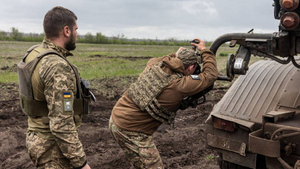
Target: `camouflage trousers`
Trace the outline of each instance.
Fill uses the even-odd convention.
[[[39,136],[39,133],[28,131],[26,137],[26,145],[29,155],[35,166],[39,169],[66,169],[70,168],[70,169],[74,168],[70,165],[70,161],[64,157],[61,151],[55,141],[56,140],[50,139],[45,139]]]
[[[155,145],[151,135],[149,135],[137,132],[126,131],[121,129],[116,126],[115,125],[111,117],[109,123],[109,128],[112,135],[117,142],[123,150],[126,156],[126,157],[135,168],[146,169],[163,169],[163,164],[159,153]]]

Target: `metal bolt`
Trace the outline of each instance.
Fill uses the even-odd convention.
[[[289,155],[293,152],[292,147],[290,142],[287,146],[286,145],[284,149],[286,153],[286,155]]]

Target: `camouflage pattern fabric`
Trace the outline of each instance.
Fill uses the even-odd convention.
[[[124,152],[126,157],[135,168],[142,169],[163,169],[163,164],[161,158],[157,149],[155,145],[151,135],[143,134],[144,133],[126,131],[119,128],[114,124],[112,118],[110,118],[109,124],[109,128],[111,133],[113,137],[121,147],[122,148]]]
[[[139,77],[137,81],[130,86],[128,90],[128,95],[142,111],[146,110],[153,118],[163,123],[170,124],[174,121],[177,112],[172,112],[168,111],[162,107],[156,98],[163,90],[167,86],[174,80],[182,77],[183,75],[179,73],[174,74],[170,75],[164,72],[161,68],[163,62],[161,61],[151,67],[147,70]]]
[[[86,161],[86,156],[84,152],[83,147],[79,139],[77,130],[81,123],[81,117],[76,125],[75,120],[74,111],[65,109],[65,102],[64,93],[70,93],[70,97],[68,97],[69,103],[72,108],[74,97],[77,91],[75,73],[72,68],[65,60],[58,56],[53,54],[51,54],[44,57],[41,61],[41,65],[34,70],[39,72],[38,73],[41,85],[44,88],[35,88],[35,92],[42,91],[44,95],[43,96],[47,103],[49,111],[48,117],[50,122],[46,125],[42,118],[32,117],[28,116],[28,126],[27,145],[28,151],[32,160],[36,166],[47,166],[57,164],[62,165],[62,160],[64,163],[64,168],[81,167]],[[50,48],[55,50],[65,57],[70,55],[69,51],[58,46],[46,39],[45,39],[42,44],[44,48]],[[36,98],[39,99],[44,99],[42,98]]]
[[[192,65],[196,63],[199,63],[200,65],[200,57],[197,56],[194,50],[188,49],[181,47],[181,49],[180,47],[176,53],[178,59],[179,58],[185,66],[186,65]]]
[[[28,131],[30,132],[27,132],[26,141],[26,147],[28,148],[28,152],[31,159],[36,167],[40,169],[65,169],[72,168],[74,167],[70,166],[70,161],[65,158],[59,148],[55,141],[56,140],[44,139],[42,138],[37,135],[37,133]]]

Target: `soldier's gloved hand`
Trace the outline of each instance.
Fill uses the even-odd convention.
[[[206,47],[206,46],[204,41],[196,38],[197,39],[192,40],[195,41],[199,41],[199,43],[195,43],[191,42],[191,45],[195,46],[199,51],[201,51],[207,48]]]

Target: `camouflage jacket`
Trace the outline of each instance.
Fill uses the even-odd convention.
[[[78,128],[81,124],[81,116],[78,117],[75,124],[74,111],[64,111],[64,106],[63,102],[64,92],[68,91],[72,100],[77,93],[76,80],[74,72],[70,65],[62,58],[54,54],[49,54],[40,61],[34,71],[32,77],[32,84],[35,100],[46,101],[48,106],[49,114],[48,112],[49,123],[45,123],[41,117],[34,117],[28,116],[28,131],[34,131],[41,137],[46,139],[55,140],[64,157],[70,160],[71,165],[76,166],[81,166],[86,160],[86,156],[84,152],[83,147],[78,137]],[[46,49],[53,49],[65,57],[72,55],[68,50],[56,45],[46,38],[40,46]],[[33,59],[39,54],[34,50],[27,56],[26,63]]]
[[[203,60],[203,64],[202,71],[199,75],[199,78],[194,78],[191,76],[183,76],[182,78],[178,78],[174,80],[167,86],[164,89],[156,98],[160,105],[168,111],[173,112],[177,111],[183,99],[188,96],[191,96],[204,90],[208,87],[212,85],[217,78],[218,74],[216,59],[215,55],[209,50],[202,50],[201,53]],[[113,108],[111,116],[116,126],[124,130],[143,133],[152,135],[161,124],[161,122],[157,120],[147,112],[142,110],[139,106],[136,105],[129,95],[128,91],[126,91]],[[140,76],[147,72],[148,69],[159,62],[163,61],[164,65],[162,69],[164,72],[171,75],[175,73],[184,73],[185,69],[183,64],[179,58],[175,58],[175,54],[171,54],[170,56],[166,56],[158,58],[153,58],[149,60],[146,67]]]

